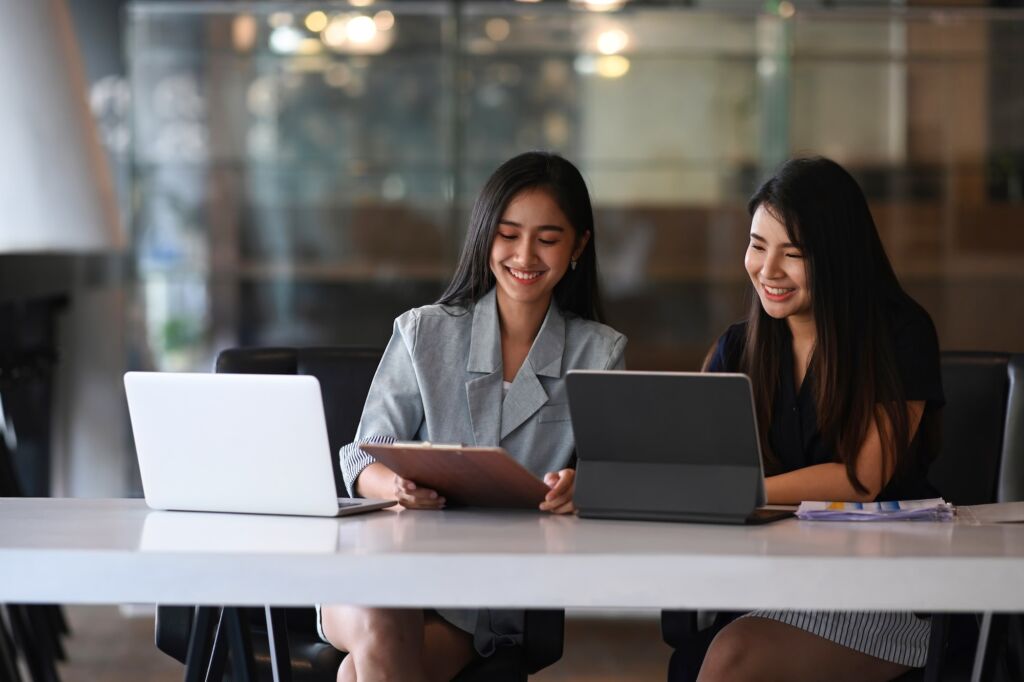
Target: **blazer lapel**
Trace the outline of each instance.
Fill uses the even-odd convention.
[[[493,289],[474,304],[469,355],[466,370],[472,377],[465,382],[472,429],[478,446],[497,446],[500,441],[499,433],[501,421],[502,387],[502,363],[500,349],[500,333],[497,314],[495,294]]]
[[[559,377],[561,373],[561,365],[565,340],[565,321],[553,299],[548,312],[528,355],[516,376],[502,406],[500,435],[502,440],[527,420],[547,402],[548,396],[537,376]]]
[[[523,365],[517,374],[502,405],[500,437],[501,441],[521,425],[547,402],[548,396],[536,375],[529,366],[528,360]]]
[[[502,403],[502,372],[500,367],[497,371],[467,381],[466,389],[472,428],[477,446],[497,446],[500,442],[501,411],[500,407]]]

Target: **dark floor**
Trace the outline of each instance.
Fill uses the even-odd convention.
[[[566,623],[565,653],[560,661],[531,679],[539,682],[657,681],[664,679],[670,649],[661,641],[657,613],[570,613]],[[182,680],[182,666],[157,650],[153,644],[152,614],[144,609],[135,609],[135,615],[126,617],[118,607],[98,606],[64,607],[74,633],[67,642],[69,661],[60,668],[62,682],[176,682]]]

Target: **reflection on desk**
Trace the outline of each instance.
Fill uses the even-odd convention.
[[[334,553],[338,546],[338,523],[333,519],[324,518],[254,515],[247,514],[151,511],[145,517],[138,549],[145,552],[177,552],[280,553],[289,554],[298,553],[317,554]]]
[[[444,510],[411,510],[394,507],[372,515],[363,515],[358,522],[339,525],[339,552],[353,552],[361,554],[384,552],[450,553],[456,555],[471,550],[492,551],[496,549],[510,552],[537,551],[547,554],[571,551],[573,530],[578,521],[575,517],[530,510],[494,510],[488,511],[459,508]]]

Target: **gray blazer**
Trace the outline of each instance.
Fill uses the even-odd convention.
[[[553,300],[531,349],[503,400],[503,372],[496,298],[494,288],[468,310],[432,305],[408,311],[395,320],[392,336],[371,385],[354,442],[340,450],[341,467],[349,493],[355,496],[354,483],[361,471],[375,460],[357,447],[359,443],[415,440],[503,447],[536,476],[568,466],[574,447],[564,379],[570,369],[622,369],[626,337],[605,325],[561,312]]]

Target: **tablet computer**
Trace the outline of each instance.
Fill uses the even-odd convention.
[[[400,476],[421,486],[435,490],[446,499],[448,506],[469,506],[537,509],[550,488],[518,462],[506,451],[499,447],[466,447],[458,445],[423,442],[399,442],[392,444],[363,444],[359,447]]]
[[[793,516],[791,509],[766,508],[761,451],[750,379],[743,374],[572,370],[567,375],[567,389],[578,458],[575,499],[580,517],[750,524],[765,523]]]

